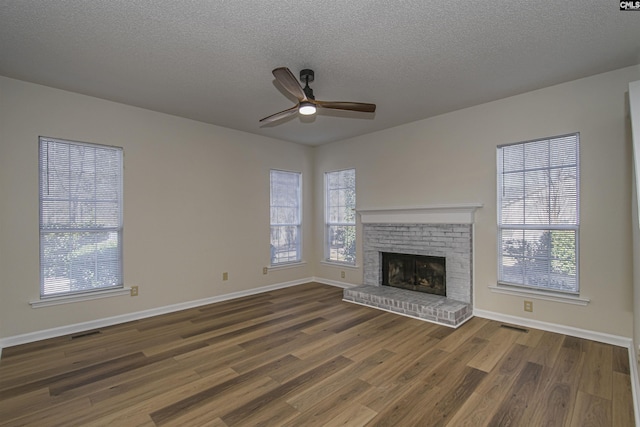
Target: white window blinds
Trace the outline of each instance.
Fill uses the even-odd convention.
[[[301,173],[270,170],[270,216],[271,234],[270,243],[272,265],[301,261]]]
[[[39,193],[40,215],[40,241],[41,297],[87,292],[109,288],[122,287],[122,149],[118,148],[66,141],[49,138],[40,138],[40,189]]]
[[[579,184],[579,133],[568,135],[501,146],[497,149],[498,177],[499,283],[574,293],[579,292],[578,279]]]
[[[325,173],[326,210],[325,215],[325,257],[328,261],[355,264],[356,254],[356,216],[355,168],[339,171]]]

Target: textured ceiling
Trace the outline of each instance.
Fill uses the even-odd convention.
[[[181,0],[101,0],[1,0],[0,5],[0,75],[59,88],[257,134],[312,145],[344,139],[582,77],[640,63],[640,12],[620,12],[618,2],[599,0],[566,1],[554,0],[453,2],[438,0],[296,0]],[[376,114],[325,111],[310,119],[294,116],[275,125],[261,126],[258,120],[295,104],[275,82],[270,70],[280,66],[289,67],[296,76],[302,68],[313,68],[317,78],[311,85],[318,100],[377,103]]]

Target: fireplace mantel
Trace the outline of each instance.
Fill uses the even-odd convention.
[[[484,205],[480,203],[467,203],[463,204],[444,204],[415,207],[385,208],[379,209],[357,209],[363,224],[423,224],[474,224],[474,212]]]

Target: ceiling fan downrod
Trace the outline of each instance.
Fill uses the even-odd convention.
[[[314,71],[310,69],[304,69],[300,71],[300,78],[301,82],[305,83],[303,90],[308,99],[316,100],[313,94],[313,90],[309,87],[309,83],[314,81]]]
[[[277,81],[283,89],[298,100],[297,104],[287,109],[266,117],[260,120],[261,123],[270,123],[287,118],[296,114],[307,115],[315,114],[317,107],[328,109],[369,113],[374,113],[376,109],[376,104],[353,102],[319,101],[314,98],[313,91],[308,84],[314,81],[314,72],[310,69],[303,69],[300,73],[300,80],[305,84],[304,88],[296,79],[293,73],[287,67],[278,67],[273,70],[272,73]]]

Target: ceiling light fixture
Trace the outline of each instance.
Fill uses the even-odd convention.
[[[298,114],[309,116],[314,115],[318,108],[360,112],[367,113],[374,113],[377,105],[373,104],[356,102],[338,102],[316,101],[312,90],[308,84],[314,80],[314,74],[313,70],[307,69],[300,70],[300,81],[304,83],[305,87],[302,87],[293,74],[287,67],[279,67],[272,71],[273,74],[280,87],[298,100],[298,104],[280,112],[268,116],[260,120],[261,123],[270,123]]]
[[[299,108],[298,110],[300,114],[305,115],[312,115],[316,113],[316,107],[313,103],[306,101],[302,101],[304,102],[300,102]]]

